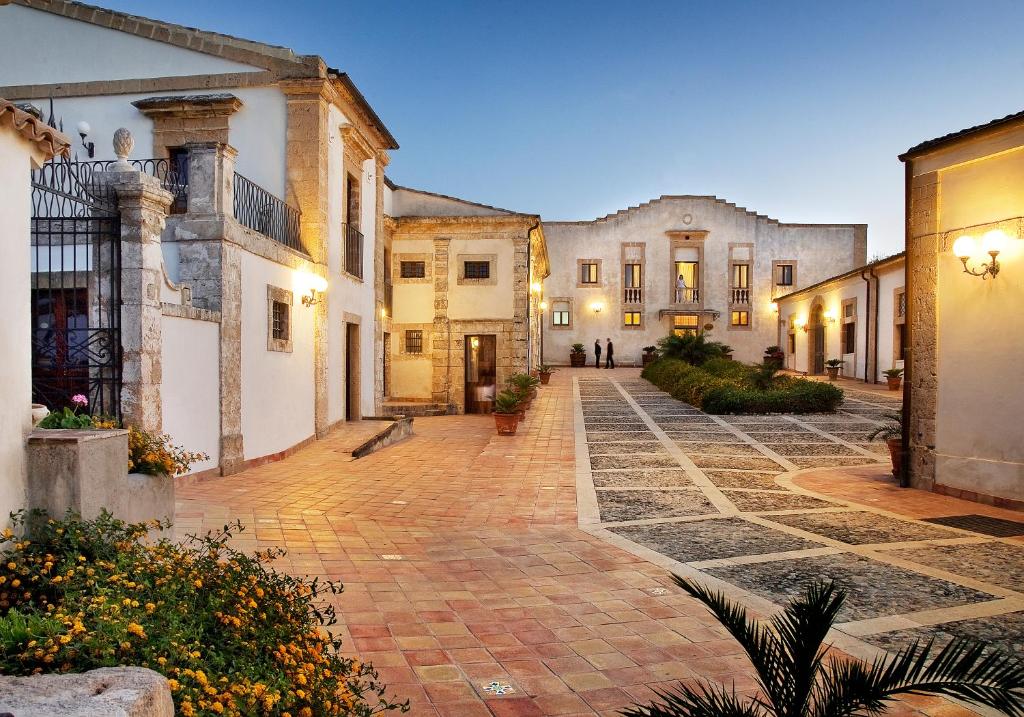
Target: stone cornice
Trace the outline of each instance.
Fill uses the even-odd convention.
[[[210,90],[220,89],[269,86],[275,83],[276,77],[271,72],[242,72],[236,73],[190,75],[149,78],[8,86],[0,88],[0,96],[12,99],[33,99],[130,94],[145,94],[154,92]]]
[[[350,127],[357,131],[361,140],[367,147],[373,148],[368,157],[373,157],[375,152],[387,149],[397,149],[397,144],[373,113],[360,95],[358,101],[343,85],[337,77],[329,78],[294,78],[284,79],[277,83],[289,101],[306,101],[321,100],[338,107],[350,121]]]
[[[351,150],[360,161],[364,161],[373,158],[375,153],[374,150],[355,126],[349,124],[341,127],[341,132],[344,144],[346,150]]]
[[[489,233],[531,230],[539,221],[539,217],[531,215],[502,215],[498,216],[432,216],[422,217],[416,216],[392,218],[395,223],[395,232],[416,234],[446,232],[459,234],[477,232]]]
[[[242,107],[242,101],[232,94],[193,95],[162,97],[152,97],[130,103],[146,116],[152,119],[163,118],[201,118],[208,117],[229,116]]]

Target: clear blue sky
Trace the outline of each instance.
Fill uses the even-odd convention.
[[[903,173],[896,155],[917,142],[1024,109],[1024,50],[1020,42],[1024,3],[997,0],[894,2],[560,2],[553,0],[434,2],[272,0],[89,0],[129,12],[291,47],[302,54],[319,54],[331,65],[349,73],[401,144],[387,173],[398,183],[543,215],[547,219],[588,219],[665,194],[712,194],[787,222],[868,222],[870,253],[890,253],[903,247]]]

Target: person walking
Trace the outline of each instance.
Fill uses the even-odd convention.
[[[608,368],[613,369],[615,368],[614,357],[614,346],[611,339],[607,337],[606,354],[606,363],[605,368],[608,369]]]
[[[602,349],[599,339],[595,341],[594,347],[595,355],[595,368],[601,369],[600,362]]]

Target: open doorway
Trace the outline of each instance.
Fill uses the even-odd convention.
[[[496,390],[496,335],[471,335],[465,337],[465,399],[466,413],[490,413],[493,409],[493,403]]]
[[[810,352],[809,361],[809,374],[818,375],[825,373],[825,356],[826,332],[823,306],[819,304],[813,307],[810,315],[809,328],[810,335],[808,343]]]
[[[359,353],[360,349],[359,324],[345,322],[345,378],[346,386],[345,419],[349,421],[359,420],[361,416],[360,405],[360,370]]]

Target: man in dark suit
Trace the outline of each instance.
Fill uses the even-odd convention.
[[[610,338],[607,338],[606,355],[606,363],[605,368],[615,369],[614,356],[614,347],[612,342]]]
[[[595,368],[600,368],[600,361],[602,349],[599,340],[595,340],[594,348],[595,354]]]

